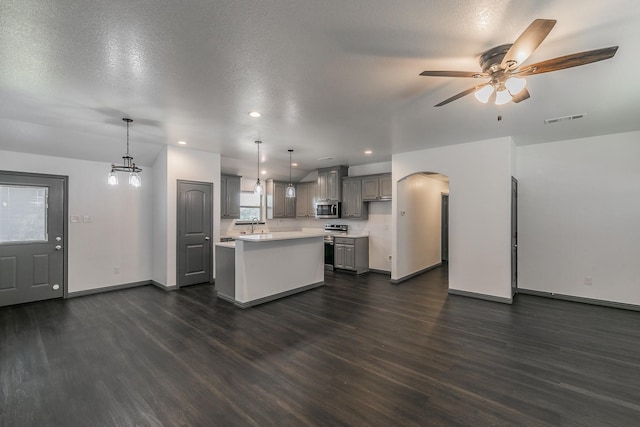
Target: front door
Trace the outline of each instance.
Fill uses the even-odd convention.
[[[63,297],[65,286],[65,255],[66,198],[67,177],[7,172],[0,171],[0,306],[10,305]]]
[[[517,202],[518,182],[513,176],[512,179],[511,211],[511,277],[512,297],[517,293],[517,269],[518,247],[517,224]]]
[[[183,286],[201,283],[209,283],[212,278],[211,236],[212,232],[212,183],[185,181],[178,181],[178,216],[177,221],[178,237],[177,242],[178,274],[177,281],[179,286]]]

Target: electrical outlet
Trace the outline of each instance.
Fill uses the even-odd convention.
[[[115,268],[114,266],[114,274],[118,275],[119,273],[120,275],[120,267],[116,266]]]
[[[592,285],[592,277],[585,277],[584,280],[584,284],[590,286]]]

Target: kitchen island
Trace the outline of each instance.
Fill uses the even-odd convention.
[[[244,308],[263,303],[320,286],[324,285],[324,233],[293,231],[255,234],[237,236],[235,242],[226,242],[216,243],[216,289],[219,297],[232,302],[238,306]]]

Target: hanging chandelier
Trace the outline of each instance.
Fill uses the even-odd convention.
[[[126,146],[126,155],[122,157],[123,159],[123,165],[118,165],[112,164],[110,173],[108,175],[108,185],[118,185],[118,176],[116,172],[129,172],[129,177],[128,181],[131,186],[136,187],[141,187],[141,179],[139,174],[142,170],[141,168],[137,167],[129,153],[129,124],[134,121],[129,118],[123,118],[122,120],[126,122],[127,131]]]
[[[289,167],[290,171],[290,178],[288,187],[286,189],[285,193],[286,197],[291,198],[297,197],[296,196],[296,192],[295,187],[292,183],[292,177],[291,179],[292,173],[291,174],[292,162],[292,156],[293,148],[288,150],[290,157]]]
[[[254,194],[259,195],[263,194],[263,190],[261,182],[259,177],[260,175],[260,144],[263,142],[258,140],[259,141],[255,141],[258,147],[258,151],[257,172],[257,180],[254,186]]]

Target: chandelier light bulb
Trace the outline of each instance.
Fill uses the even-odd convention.
[[[118,185],[118,178],[117,174],[114,170],[110,170],[112,171],[108,174],[108,180],[107,182],[108,184],[113,186]]]
[[[134,187],[137,188],[141,187],[141,179],[138,173],[136,172],[131,172],[129,175],[129,184]]]
[[[484,87],[477,91],[474,94],[477,100],[483,103],[487,103],[494,91],[494,87],[490,84],[488,84],[484,86]]]

